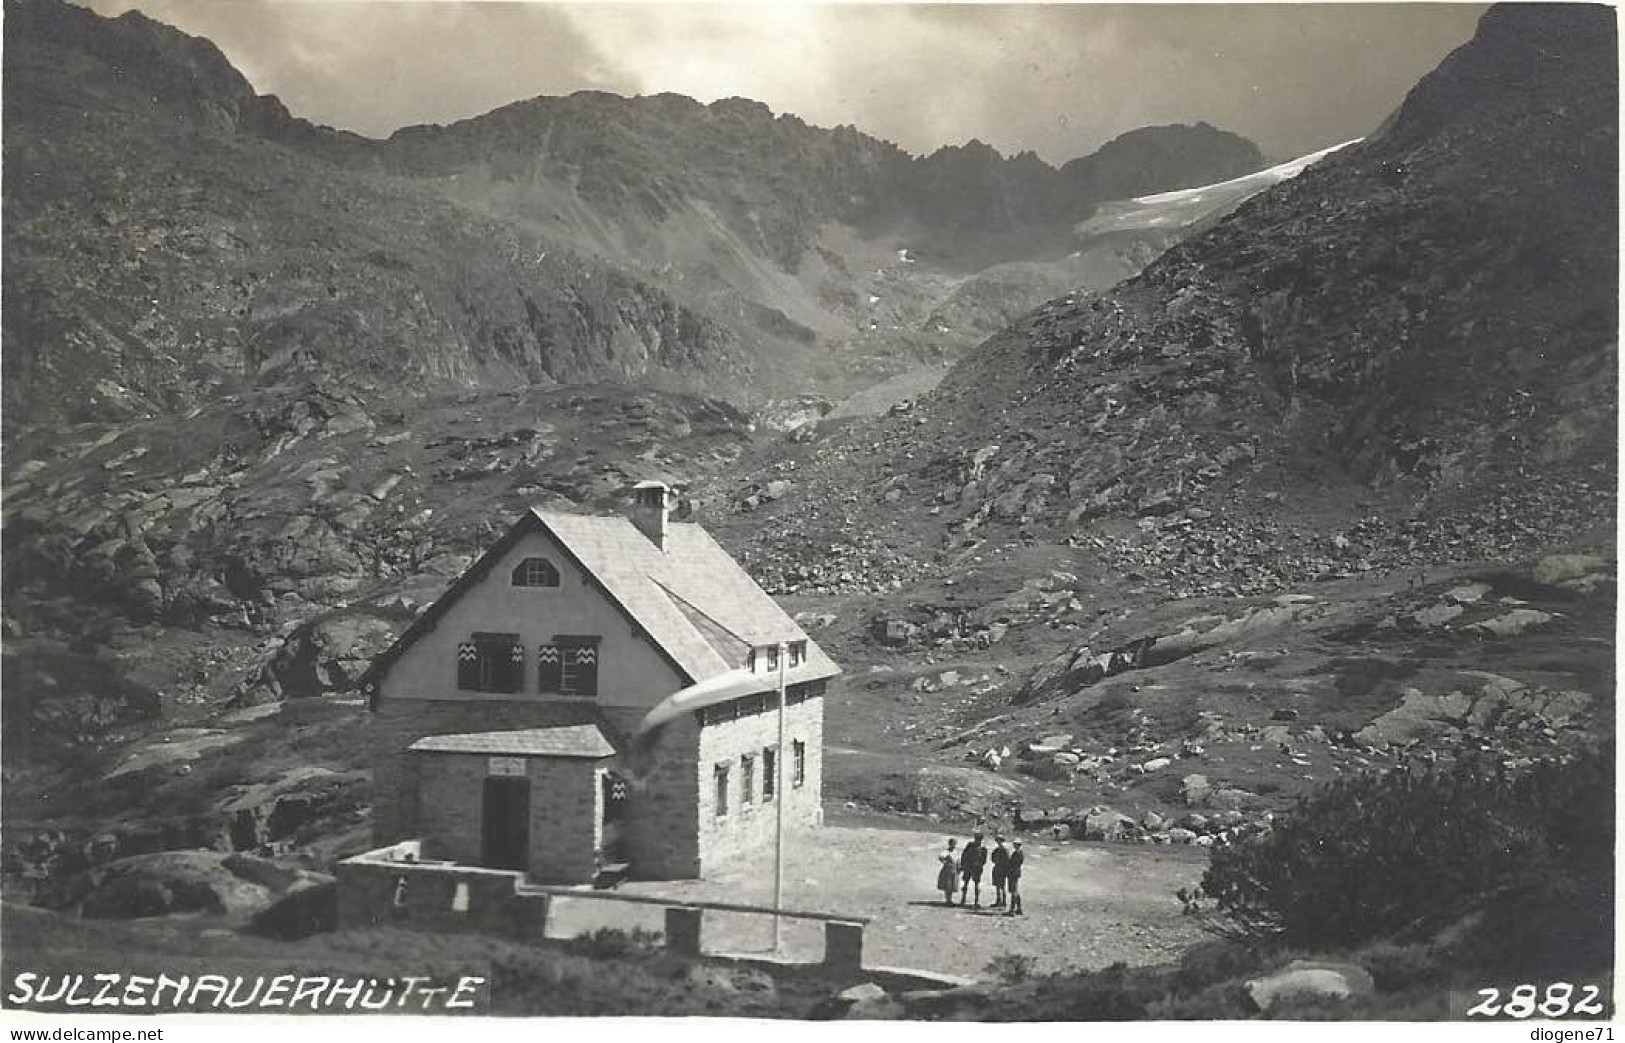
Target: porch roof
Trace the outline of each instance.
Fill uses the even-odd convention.
[[[409,745],[411,751],[516,756],[539,756],[595,759],[614,755],[617,751],[597,724],[588,723],[516,730],[438,735],[424,737]]]

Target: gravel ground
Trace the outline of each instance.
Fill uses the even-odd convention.
[[[1199,882],[1207,858],[1200,849],[1051,841],[1025,837],[1024,917],[1011,918],[989,908],[994,893],[984,879],[984,908],[946,908],[934,890],[937,853],[943,848],[947,834],[871,827],[831,826],[790,835],[786,843],[785,908],[871,918],[865,937],[865,965],[911,968],[984,978],[989,961],[1004,954],[1033,955],[1039,972],[1102,967],[1118,961],[1141,965],[1165,961],[1202,937],[1192,920],[1182,916],[1173,891]],[[773,854],[769,846],[747,862],[723,868],[704,881],[632,882],[619,892],[698,900],[772,904]],[[564,938],[600,926],[661,928],[661,908],[585,898],[555,900],[547,934]],[[770,915],[708,912],[702,944],[707,951],[742,954],[770,950],[774,934]],[[823,949],[820,924],[786,919],[784,930],[786,954],[799,959],[818,959]]]

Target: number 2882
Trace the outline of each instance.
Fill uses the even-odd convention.
[[[1546,1018],[1577,1017],[1599,1017],[1605,1014],[1605,1007],[1599,998],[1601,989],[1596,985],[1553,982],[1542,987],[1532,984],[1519,984],[1503,993],[1500,988],[1489,987],[1476,990],[1480,1000],[1465,1011],[1467,1017],[1523,1019],[1538,1016]]]

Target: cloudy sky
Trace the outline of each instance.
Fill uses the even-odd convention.
[[[403,125],[450,122],[526,97],[594,88],[625,94],[679,92],[706,101],[744,95],[822,126],[852,124],[918,154],[976,137],[1009,154],[1030,148],[1054,163],[1087,153],[1119,133],[1142,125],[1203,120],[1245,134],[1276,158],[1294,156],[1368,132],[1397,105],[1417,79],[1470,36],[1483,4],[1069,4],[519,3],[434,0],[81,0],[106,15],[137,7],[155,18],[214,41],[261,92],[277,94],[298,116],[379,137]]]

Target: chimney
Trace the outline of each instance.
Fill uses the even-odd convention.
[[[669,510],[672,492],[666,484],[656,481],[644,481],[636,484],[633,491],[634,500],[629,520],[658,548],[664,552],[668,525]]]

